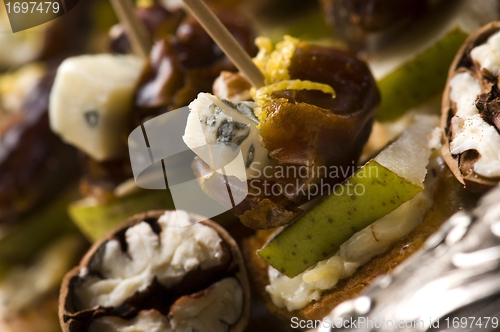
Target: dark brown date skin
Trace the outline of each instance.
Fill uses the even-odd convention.
[[[333,87],[336,93],[336,97],[317,91],[308,90],[292,91],[278,91],[273,94],[274,100],[264,106],[263,110],[268,114],[266,119],[261,125],[261,135],[265,146],[269,151],[272,158],[280,165],[291,167],[333,166],[344,171],[336,177],[331,177],[326,174],[316,174],[316,177],[300,178],[300,185],[316,183],[334,184],[342,181],[350,175],[370,134],[375,113],[380,101],[380,96],[373,77],[366,64],[347,52],[337,49],[300,43],[293,57],[289,69],[290,79],[298,79],[327,84]],[[299,194],[296,179],[277,179],[283,185],[294,182],[297,194],[288,197],[301,203],[305,200],[303,196]]]
[[[268,150],[275,166],[291,170],[288,174],[299,174],[300,170],[309,167],[307,175],[296,178],[277,176],[271,179],[251,179],[247,181],[248,193],[244,200],[231,210],[246,226],[256,229],[270,229],[291,224],[302,212],[300,205],[321,194],[321,190],[311,193],[308,189],[309,185],[324,186],[339,183],[352,174],[364,145],[369,137],[376,109],[380,102],[380,96],[373,77],[366,64],[357,59],[353,54],[337,49],[300,43],[292,59],[289,69],[290,78],[329,84],[336,92],[336,97],[316,90],[286,90],[274,92],[271,101],[263,106],[267,116],[260,126],[260,132],[264,145]],[[191,164],[202,187],[207,194],[224,191],[225,182],[221,175],[213,172],[200,158]],[[336,167],[339,172],[337,177],[317,172],[319,166]],[[288,190],[274,194],[269,190],[258,190],[266,187],[270,188],[275,185]]]
[[[82,171],[82,176],[79,188],[82,195],[86,197],[91,197],[95,199],[100,203],[105,203],[115,199],[114,191],[117,186],[127,180],[133,177],[130,161],[128,157],[101,162],[97,162],[87,155],[80,151],[78,153],[78,157]]]
[[[139,124],[148,119],[174,109],[188,105],[201,92],[210,92],[214,81],[221,71],[236,71],[236,69],[195,19],[187,15],[177,28],[174,34],[157,42],[151,53],[149,65],[143,73],[135,99],[136,109],[134,125]],[[217,10],[216,14],[233,35],[250,55],[255,55],[257,50],[254,44],[254,34],[248,21],[235,11],[227,10]]]
[[[222,70],[237,71],[195,19],[181,11],[169,11],[156,4],[146,8],[138,8],[137,12],[155,43],[151,51],[149,62],[142,74],[134,100],[134,111],[130,121],[130,131],[147,120],[171,110],[186,106],[201,92],[211,91],[213,82]],[[96,198],[101,203],[114,198],[113,191],[117,185],[132,177],[132,171],[128,157],[99,163],[80,152],[80,159],[83,175],[80,185],[80,190],[84,196]],[[255,55],[257,50],[253,42],[254,34],[249,23],[239,14],[228,9],[215,11],[219,18],[249,53]],[[130,45],[123,30],[112,38],[111,47],[116,53],[126,53],[130,51]]]
[[[301,42],[296,50],[289,68],[289,72],[291,79],[309,80],[330,85],[336,92],[336,97],[332,98],[328,95],[314,96],[308,100],[307,91],[301,91],[305,96],[303,100],[298,100],[330,110],[331,112],[348,114],[351,116],[358,113],[363,113],[364,115],[373,114],[380,101],[380,96],[374,79],[366,63],[360,60],[353,53],[336,48],[314,45],[309,44],[305,42]]]
[[[270,229],[279,227],[288,224],[296,217],[302,213],[296,204],[283,195],[272,195],[268,191],[263,190],[265,185],[273,185],[277,183],[266,179],[252,179],[247,181],[247,186],[237,184],[242,182],[237,178],[232,176],[227,176],[227,180],[222,174],[215,172],[199,157],[195,157],[191,165],[194,172],[203,191],[211,198],[229,209],[234,215],[238,216],[240,220],[245,226],[255,229]],[[227,205],[227,199],[216,194],[230,190],[231,195],[241,197],[241,192],[235,192],[243,189],[247,190],[245,199],[241,203],[234,207]],[[230,189],[228,186],[228,181],[232,184]]]
[[[175,35],[180,24],[187,15],[181,8],[169,10],[156,2],[147,7],[136,7],[135,12],[138,17],[143,23],[152,41],[155,42],[164,38],[170,35]],[[131,52],[131,46],[123,26],[119,26],[119,28],[114,30],[111,37],[110,47],[113,52],[125,54]],[[208,50],[208,48],[205,48],[207,41],[211,44],[211,40],[200,40],[201,44],[192,41],[190,36],[192,29],[193,18],[188,18],[188,21],[183,23],[188,25],[180,29],[188,28],[184,31],[181,31],[177,34],[180,39],[187,38],[194,48]],[[225,12],[229,12],[228,8],[231,8],[237,5],[238,1],[221,0],[205,1],[212,4],[222,12],[221,8],[226,8]],[[199,25],[194,29],[199,30],[195,33],[206,35]],[[212,61],[204,56],[198,57],[202,62],[206,61],[210,63]],[[193,58],[191,60],[199,61]]]
[[[325,13],[327,22],[332,26],[339,37],[348,43],[352,48],[356,50],[362,47],[367,34],[373,32],[379,32],[403,25],[424,15],[429,9],[429,0],[320,0]]]
[[[12,222],[18,217],[47,202],[74,180],[79,172],[75,149],[63,143],[50,129],[48,117],[48,111],[49,95],[55,74],[53,72],[43,77],[24,103],[23,109],[3,120],[0,126],[0,224]]]
[[[143,23],[152,41],[156,41],[161,39],[168,35],[174,34],[179,24],[185,16],[185,13],[181,10],[169,11],[159,4],[156,3],[148,7],[138,7],[135,11],[138,17]],[[131,52],[131,46],[124,27],[120,26],[111,37],[110,44],[111,50],[116,53],[126,54]]]

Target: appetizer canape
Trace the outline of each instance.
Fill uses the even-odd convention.
[[[191,111],[184,137],[186,144],[196,152],[196,148],[203,142],[222,145],[231,143],[239,145],[243,155],[248,183],[248,194],[244,201],[232,209],[244,224],[254,229],[268,229],[290,224],[301,212],[299,206],[320,194],[320,190],[310,191],[310,187],[330,187],[351,175],[370,133],[379,96],[375,83],[366,65],[351,54],[335,48],[313,45],[288,37],[273,49],[270,40],[261,37],[256,40],[260,50],[254,61],[264,74],[267,86],[250,90],[255,102],[232,102],[202,93],[190,106]],[[212,197],[224,180],[223,175],[210,170],[210,166],[198,158],[192,165],[203,188]],[[324,171],[335,166],[339,171],[334,177]],[[197,121],[202,121],[202,132],[198,131]],[[287,190],[273,191],[273,186]],[[304,176],[297,175],[299,169]]]

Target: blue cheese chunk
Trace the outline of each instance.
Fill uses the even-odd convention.
[[[258,177],[263,169],[270,164],[267,150],[262,144],[258,126],[259,122],[253,110],[258,106],[252,102],[242,102],[234,103],[226,99],[221,100],[214,96],[207,93],[199,93],[198,98],[189,105],[190,111],[183,139],[187,146],[208,163],[215,163],[222,158],[224,153],[231,155],[230,151],[231,147],[239,146],[243,158],[245,170],[245,175],[234,167],[227,167],[223,164],[226,175],[234,175],[241,179],[248,179]],[[208,157],[201,152],[209,144],[211,156]]]
[[[64,141],[76,147],[98,161],[108,160],[126,155],[127,150],[123,138],[128,135],[128,120],[132,104],[132,98],[145,61],[133,55],[119,55],[100,54],[73,57],[66,59],[58,69],[53,87],[50,95],[49,110],[50,124],[53,131],[61,136]]]

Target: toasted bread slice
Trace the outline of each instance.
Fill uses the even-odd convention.
[[[442,223],[460,209],[473,207],[479,196],[465,190],[461,184],[456,180],[450,171],[446,168],[434,195],[434,204],[427,212],[422,223],[404,238],[390,246],[387,251],[375,257],[358,269],[355,274],[350,277],[340,280],[334,288],[323,293],[321,299],[310,303],[302,309],[290,312],[285,308],[275,306],[265,288],[269,284],[268,273],[268,265],[257,256],[257,251],[264,245],[271,236],[271,231],[259,231],[255,236],[244,241],[243,249],[246,260],[255,289],[265,303],[268,310],[289,324],[292,317],[298,317],[302,319],[321,319],[326,316],[340,303],[358,296],[373,279],[383,274],[388,274],[399,264],[412,254],[418,250],[429,236],[438,230]]]

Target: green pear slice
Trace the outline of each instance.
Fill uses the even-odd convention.
[[[50,203],[40,208],[17,220],[15,224],[3,226],[0,232],[0,274],[8,269],[12,265],[28,262],[37,251],[53,240],[66,233],[77,232],[69,217],[67,210],[68,204],[78,196],[78,192],[77,185],[65,191]]]
[[[327,42],[331,42],[334,36],[330,27],[324,19],[324,14],[319,7],[308,11],[302,15],[283,20],[258,20],[255,22],[260,35],[269,37],[273,43],[277,43],[283,40],[283,35],[288,35],[303,40],[311,40]]]
[[[468,35],[487,23],[499,19],[500,5],[496,0],[485,0],[480,2],[464,0],[452,2],[447,2],[445,8],[439,8],[432,14],[420,21],[396,40],[392,40],[389,46],[383,48],[371,54],[368,62],[380,89],[382,100],[377,115],[377,120],[382,121],[392,120],[403,114],[407,110],[419,105],[435,95],[442,93],[445,85],[448,70],[456,53]]]
[[[427,50],[377,82],[382,98],[382,102],[378,110],[376,118],[380,121],[386,121],[395,119],[407,110],[420,104],[442,91],[446,82],[448,69],[456,53],[467,37],[467,34],[457,28],[447,34],[445,38]]]
[[[67,234],[53,240],[38,250],[35,256],[30,260],[29,264],[18,265],[11,269],[6,274],[0,281],[0,297],[3,299],[8,299],[8,306],[9,312],[19,312],[38,302],[39,299],[50,294],[59,289],[62,280],[64,276],[79,260],[85,251],[88,244],[80,234],[72,233],[74,234]]]
[[[73,221],[77,227],[84,235],[88,239],[93,242],[105,235],[108,231],[135,214],[151,210],[166,209],[173,209],[174,207],[172,198],[168,190],[145,190],[139,189],[136,193],[123,196],[106,203],[100,203],[92,198],[85,198],[69,204],[69,213]]]
[[[84,236],[91,242],[95,242],[116,226],[133,215],[143,212],[153,210],[160,210],[175,209],[173,201],[169,190],[145,190],[137,188],[133,194],[124,195],[106,203],[99,203],[91,198],[85,198],[74,202],[69,205],[68,211],[74,223]],[[211,219],[223,226],[227,226],[238,219],[229,211]]]
[[[292,278],[311,266],[335,253],[343,243],[359,230],[363,229],[409,200],[422,190],[431,149],[428,145],[428,137],[438,124],[438,118],[434,116],[418,116],[415,122],[393,143],[387,147],[375,158],[362,167],[351,177],[338,186],[334,192],[267,243],[258,253],[262,259],[282,273]]]

